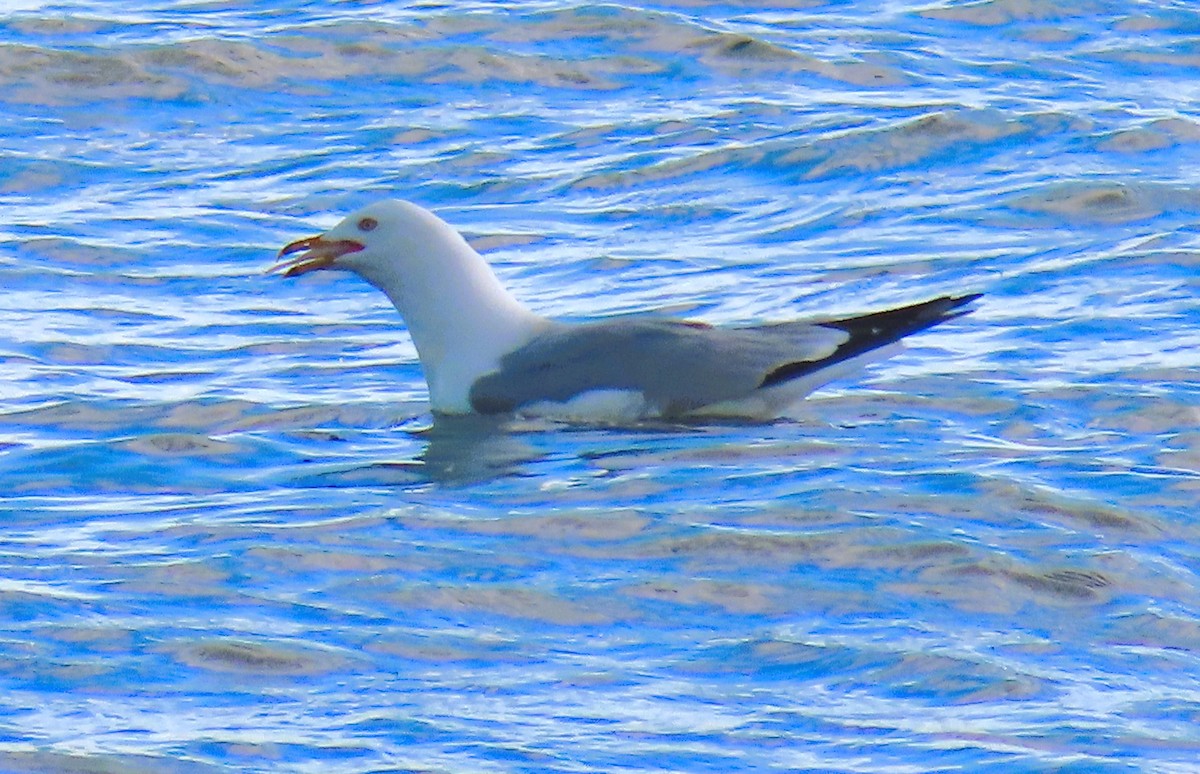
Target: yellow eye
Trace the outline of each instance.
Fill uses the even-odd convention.
[[[357,225],[360,230],[366,232],[372,231],[378,226],[378,222],[376,219],[369,217],[365,217],[360,219]]]

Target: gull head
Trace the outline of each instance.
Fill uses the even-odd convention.
[[[549,324],[508,293],[486,262],[454,228],[423,207],[405,201],[385,200],[360,209],[323,234],[294,241],[279,251],[279,260],[270,271],[293,277],[324,269],[349,270],[385,293],[404,319],[426,374],[434,410],[445,413],[470,412],[469,387],[480,375],[495,370],[502,356],[522,345]]]
[[[283,247],[278,254],[279,261],[269,271],[280,272],[286,277],[292,277],[323,269],[349,270],[369,277],[374,267],[383,262],[423,253],[422,246],[430,244],[438,234],[448,228],[445,223],[423,208],[408,202],[397,200],[386,200],[369,205],[348,216],[330,230],[322,234],[297,240]]]

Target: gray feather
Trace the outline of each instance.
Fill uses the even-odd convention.
[[[470,405],[480,413],[509,412],[539,401],[564,402],[587,391],[609,389],[638,391],[665,416],[681,415],[707,405],[746,397],[761,386],[766,375],[790,363],[819,361],[833,354],[850,336],[843,330],[810,323],[794,323],[741,328],[715,328],[700,324],[668,320],[630,319],[575,325],[558,325],[502,358],[499,369],[480,378],[470,389]]]

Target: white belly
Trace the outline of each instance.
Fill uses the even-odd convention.
[[[641,391],[616,389],[601,389],[581,393],[564,402],[550,401],[541,401],[521,407],[518,414],[577,422],[625,422],[656,417],[658,413],[654,406],[649,406]]]

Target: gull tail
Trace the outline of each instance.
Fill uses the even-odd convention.
[[[894,309],[853,317],[816,323],[821,326],[839,329],[849,334],[849,338],[827,357],[816,361],[798,361],[775,368],[764,377],[759,388],[767,388],[815,373],[892,343],[912,334],[949,320],[968,314],[972,310],[962,308],[984,295],[976,293],[956,297],[946,296],[920,303]]]

